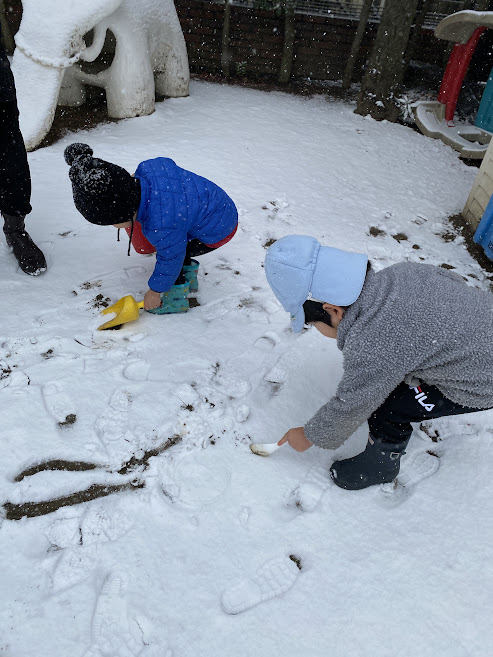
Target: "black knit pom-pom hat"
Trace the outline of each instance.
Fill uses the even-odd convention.
[[[139,181],[131,176],[126,170],[112,163],[93,157],[93,151],[89,145],[81,143],[72,143],[64,151],[64,159],[70,167],[69,174],[72,185],[74,202],[77,209],[87,221],[99,225],[109,225],[121,223],[132,220],[139,207],[141,194]]]

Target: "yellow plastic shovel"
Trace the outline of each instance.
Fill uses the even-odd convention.
[[[117,316],[98,327],[98,330],[102,330],[109,329],[134,320],[138,319],[139,315],[139,310],[144,308],[144,300],[137,302],[132,295],[127,295],[112,305],[102,311],[102,314],[116,313]]]

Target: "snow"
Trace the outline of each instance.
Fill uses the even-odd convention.
[[[0,494],[12,514],[23,504],[66,498],[95,486],[112,494],[34,517],[4,519],[0,529],[0,655],[26,656],[145,657],[248,656],[319,657],[485,657],[492,654],[491,615],[493,580],[492,552],[491,411],[442,419],[416,430],[402,464],[402,480],[393,488],[345,492],[323,477],[333,460],[360,452],[368,430],[363,425],[336,454],[313,447],[300,455],[287,446],[263,459],[251,453],[249,444],[277,442],[289,428],[302,425],[336,389],[343,363],[334,341],[309,330],[296,336],[263,276],[264,244],[290,233],[310,234],[331,246],[368,253],[377,269],[405,259],[452,265],[472,284],[489,290],[490,279],[466,251],[462,238],[449,239],[447,217],[462,210],[477,171],[463,164],[452,149],[404,127],[354,115],[352,105],[194,81],[190,96],[158,103],[155,114],[68,136],[54,145],[29,154],[33,183],[33,209],[27,228],[46,254],[49,271],[34,279],[21,274],[3,241],[0,245],[0,367],[1,413]],[[63,150],[71,141],[89,142],[96,155],[134,171],[141,160],[163,155],[221,185],[238,204],[241,228],[230,243],[200,258],[198,306],[182,316],[144,314],[118,331],[99,332],[101,302],[112,303],[128,293],[141,300],[153,267],[153,256],[127,255],[126,239],[118,245],[114,228],[90,225],[75,211]],[[51,461],[50,469],[29,471],[34,465]]]

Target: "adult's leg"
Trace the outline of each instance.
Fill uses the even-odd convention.
[[[481,409],[465,407],[448,400],[436,387],[423,384],[418,387],[410,387],[402,382],[369,419],[369,438],[365,451],[355,457],[335,462],[331,467],[331,474],[335,483],[340,487],[351,490],[360,489],[373,485],[392,481],[399,473],[401,457],[404,453],[412,433],[411,423],[446,416],[476,412]]]
[[[11,217],[24,217],[31,212],[30,198],[31,194],[31,183],[29,167],[23,139],[19,128],[17,103],[15,99],[0,103],[0,207],[2,214]]]
[[[7,243],[12,250],[22,270],[26,273],[33,275],[37,275],[46,269],[46,262],[43,253],[34,243],[25,229],[24,217],[31,211],[30,199],[31,193],[31,183],[29,167],[23,139],[19,127],[19,115],[15,93],[14,83],[8,60],[3,49],[0,49],[0,78],[2,93],[0,104],[0,210],[4,218],[4,231]]]

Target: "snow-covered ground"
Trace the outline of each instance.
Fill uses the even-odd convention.
[[[493,556],[492,411],[442,420],[415,432],[402,471],[441,467],[417,486],[345,492],[330,484],[325,471],[336,455],[315,447],[300,455],[287,446],[265,459],[251,454],[249,443],[276,442],[289,428],[303,424],[335,391],[343,363],[334,342],[311,330],[297,336],[288,331],[288,317],[269,290],[262,268],[266,243],[289,233],[310,234],[335,247],[368,252],[377,269],[404,259],[451,265],[472,284],[489,290],[490,282],[445,221],[463,207],[477,170],[464,165],[450,148],[404,127],[357,117],[350,105],[195,81],[189,98],[160,102],[154,115],[101,126],[30,154],[34,208],[27,227],[47,256],[49,270],[37,279],[21,274],[2,240],[0,247],[0,386],[1,390],[0,497],[10,517],[47,510],[34,504],[84,491],[113,493],[41,516],[4,520],[0,530],[0,655],[11,657],[198,657],[416,657],[489,657],[492,653]],[[127,241],[116,242],[116,230],[87,224],[74,208],[63,150],[71,141],[86,141],[98,156],[134,170],[141,160],[162,155],[218,183],[233,197],[240,211],[240,229],[231,243],[200,259],[198,307],[176,317],[145,314],[119,331],[98,332],[100,304],[131,294],[141,299],[153,266],[153,256],[126,255]],[[352,456],[364,447],[367,429],[363,425],[336,456]],[[224,612],[258,601],[263,602],[235,616]],[[50,469],[28,469],[51,460]]]

